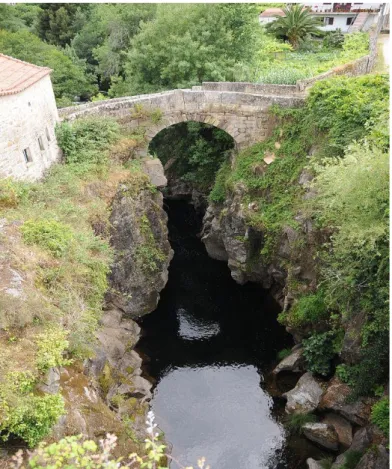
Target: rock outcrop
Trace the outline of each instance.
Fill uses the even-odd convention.
[[[375,401],[369,398],[361,398],[352,403],[347,401],[347,400],[351,393],[349,386],[341,382],[338,378],[334,377],[329,383],[328,387],[321,400],[320,404],[320,408],[334,411],[339,413],[351,422],[358,425],[362,426],[366,424],[370,416],[371,406]]]
[[[303,354],[303,347],[299,347],[293,350],[291,354],[285,358],[277,365],[273,371],[275,375],[283,371],[299,372],[304,371],[305,367],[305,360]]]
[[[337,451],[339,447],[339,442],[337,433],[333,427],[325,423],[307,423],[302,426],[303,433],[306,437],[312,441],[330,450]]]
[[[154,188],[146,188],[136,192],[130,183],[120,185],[112,205],[112,211],[110,219],[111,227],[111,243],[114,249],[114,260],[110,277],[111,289],[107,300],[133,318],[140,317],[151,312],[156,308],[159,298],[159,293],[166,284],[168,276],[168,267],[173,254],[168,240],[167,215],[163,208],[163,195]]]
[[[306,372],[299,380],[295,388],[282,395],[288,400],[285,409],[286,413],[291,414],[297,413],[304,414],[311,412],[318,407],[323,391],[322,387],[317,380],[313,377],[311,373]]]

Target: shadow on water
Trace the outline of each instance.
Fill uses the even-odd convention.
[[[280,307],[268,293],[255,284],[238,285],[232,279],[227,264],[209,258],[198,236],[202,222],[191,205],[183,201],[168,201],[167,205],[170,239],[175,254],[170,267],[169,278],[156,311],[140,320],[143,332],[138,348],[144,359],[144,371],[155,383],[154,397],[151,404],[160,427],[165,433],[166,438],[173,446],[172,455],[184,465],[195,465],[199,457],[205,456],[212,469],[291,469],[304,467],[303,456],[297,455],[288,446],[284,429],[277,416],[279,412],[270,396],[266,391],[265,374],[269,371],[278,351],[293,344],[291,338],[276,320]],[[304,446],[301,438],[300,447]]]

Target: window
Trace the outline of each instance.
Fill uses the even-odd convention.
[[[334,18],[332,17],[326,17],[324,21],[324,24],[327,25],[333,25],[334,21]]]
[[[46,135],[48,142],[51,141],[50,133],[49,132],[48,128],[46,128]]]
[[[42,137],[38,137],[38,141],[39,145],[41,151],[45,150],[45,147],[44,146]]]
[[[354,22],[354,18],[353,17],[349,17],[348,19],[347,17],[346,24],[346,25],[350,25]]]
[[[26,163],[32,162],[33,160],[31,154],[30,148],[27,148],[23,150],[23,152],[24,158]]]

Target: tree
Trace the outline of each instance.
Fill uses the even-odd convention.
[[[88,4],[82,4],[68,3],[64,4],[60,3],[45,3],[40,5],[41,9],[38,20],[37,30],[40,38],[52,44],[63,47],[71,42],[76,33],[82,26],[86,20],[86,16],[90,7]]]
[[[319,20],[311,16],[310,12],[300,4],[292,4],[283,9],[285,16],[277,18],[274,22],[267,24],[266,27],[269,31],[275,34],[279,38],[287,39],[294,48],[297,48],[301,41],[303,41],[308,35],[312,34],[317,36],[323,34],[319,28],[320,24]]]
[[[54,70],[51,76],[55,95],[57,100],[63,99],[72,100],[76,97],[87,97],[95,93],[97,89],[94,83],[94,78],[86,73],[84,63],[77,59],[76,63],[71,59],[72,54],[71,51],[65,52],[60,50],[54,46],[45,43],[36,36],[26,30],[22,30],[14,33],[4,30],[0,32],[0,51],[5,54],[41,66],[46,66]]]
[[[249,5],[191,4],[158,4],[156,16],[152,21],[141,23],[140,31],[131,42],[125,65],[125,81],[117,84],[110,90],[113,95],[155,91],[165,89],[186,87],[199,83],[204,80],[235,80],[235,70],[241,67],[241,63],[251,60],[257,46],[253,38],[259,30],[256,16]]]

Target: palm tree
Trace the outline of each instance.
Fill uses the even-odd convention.
[[[294,49],[298,47],[299,43],[307,36],[311,34],[316,35],[321,35],[322,31],[319,29],[320,23],[319,19],[313,17],[306,8],[299,4],[291,4],[283,9],[285,16],[281,16],[275,21],[267,25],[268,30],[275,34],[278,37],[287,39],[293,47]]]

